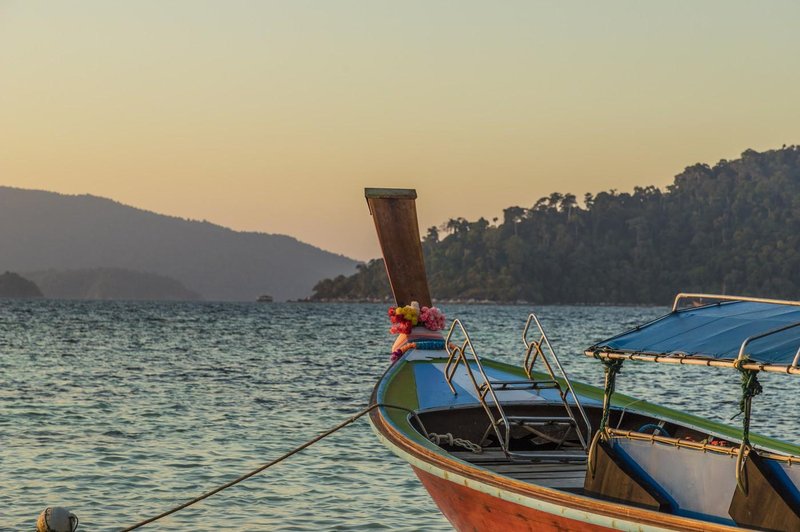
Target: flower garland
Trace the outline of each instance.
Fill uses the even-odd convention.
[[[419,340],[415,342],[409,342],[399,347],[391,353],[390,362],[393,364],[403,356],[408,351],[412,349],[431,350],[441,350],[445,348],[445,341],[441,339],[439,340]],[[456,349],[455,344],[451,343],[449,345],[451,350]]]
[[[393,364],[403,356],[408,350],[413,349],[417,347],[414,342],[410,342],[403,345],[391,353],[390,362]]]
[[[445,321],[445,317],[442,311],[436,307],[420,306],[417,301],[412,301],[410,304],[402,307],[389,307],[388,312],[392,325],[391,330],[391,334],[410,334],[413,327],[421,324],[431,331],[436,331],[444,329]]]
[[[392,334],[411,334],[413,327],[421,325],[432,331],[444,330],[445,324],[445,315],[441,310],[435,307],[420,306],[415,300],[408,305],[399,307],[389,307],[388,312],[392,325],[390,330]],[[391,362],[393,363],[400,359],[407,351],[418,347],[422,349],[444,349],[444,340],[419,340],[419,341],[405,343],[391,353]]]

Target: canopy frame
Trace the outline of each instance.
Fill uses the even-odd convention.
[[[736,359],[720,359],[694,355],[685,355],[673,353],[656,353],[640,351],[631,352],[609,348],[597,348],[598,343],[584,351],[584,355],[604,360],[631,360],[682,365],[694,365],[710,367],[739,368],[746,370],[800,375],[800,344],[797,349],[791,364],[777,364],[754,361],[748,358],[746,349],[751,342],[800,326],[800,321],[749,336],[742,342]],[[743,296],[736,296],[700,293],[680,293],[675,296],[671,312],[656,319],[623,332],[601,342],[605,343],[652,325],[677,313],[685,312],[728,302],[748,302],[772,304],[800,307],[800,301],[781,300]],[[716,301],[697,307],[680,308],[681,302],[688,299],[711,299]]]
[[[736,296],[715,294],[699,293],[678,293],[675,298],[673,304],[672,311],[678,311],[679,307],[680,301],[686,299],[713,299],[718,301],[715,303],[710,303],[710,305],[728,301],[738,301],[775,304],[793,306],[800,306],[800,301],[784,300],[761,298],[746,296]]]
[[[762,371],[800,375],[800,344],[797,348],[791,364],[764,363],[749,359],[747,348],[753,342],[800,326],[800,322],[790,323],[750,335],[742,341],[735,359],[724,359],[701,355],[691,355],[678,352],[657,353],[620,349],[616,349],[607,344],[628,334],[633,333],[676,314],[710,306],[736,302],[749,302],[800,307],[800,302],[750,297],[689,293],[679,293],[675,298],[671,312],[661,317],[600,342],[585,350],[585,355],[600,359],[605,364],[606,380],[603,402],[603,421],[608,418],[614,387],[616,374],[624,360],[634,360],[685,365],[700,365],[710,367],[725,367],[734,368],[742,373],[743,385],[743,393],[740,405],[743,421],[742,441],[736,453],[736,473],[737,487],[746,496],[750,487],[744,467],[749,455],[754,450],[749,439],[749,432],[751,416],[752,398],[761,393],[761,387],[757,379],[757,374]],[[590,450],[589,467],[592,468],[592,456],[600,439],[607,441],[614,436],[614,430],[601,421],[601,426],[592,443]],[[710,299],[716,301],[697,307],[680,308],[680,303],[687,299]]]

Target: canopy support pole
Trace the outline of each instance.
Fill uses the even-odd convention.
[[[752,448],[749,438],[752,398],[762,393],[763,389],[758,379],[758,371],[743,368],[744,362],[748,359],[745,357],[740,357],[733,366],[741,372],[742,378],[742,396],[740,402],[740,412],[743,416],[742,424],[743,424],[742,442],[737,456],[736,473],[737,487],[744,495],[748,495],[748,480],[745,467],[746,460]]]
[[[601,436],[604,440],[608,440],[609,436],[607,432],[608,424],[608,420],[610,415],[611,401],[612,396],[615,390],[616,377],[622,367],[624,361],[615,359],[601,359],[604,365],[605,381],[603,401],[603,409],[599,429]]]
[[[620,359],[615,359],[601,358],[599,353],[595,353],[595,358],[598,358],[604,365],[605,380],[603,402],[602,414],[599,427],[597,432],[592,439],[588,452],[587,461],[587,465],[591,475],[595,475],[596,461],[600,441],[607,442],[612,438],[608,430],[608,422],[610,414],[611,400],[613,394],[615,390],[616,376],[622,368],[624,360]]]

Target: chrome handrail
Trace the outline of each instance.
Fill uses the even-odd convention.
[[[468,333],[460,320],[455,318],[451,325],[445,341],[446,349],[449,355],[445,368],[445,378],[452,392],[457,393],[452,383],[452,379],[460,362],[464,362],[465,370],[477,393],[479,402],[486,412],[490,420],[491,426],[494,431],[503,450],[507,455],[510,438],[510,428],[508,419],[492,387],[491,383],[475,350]],[[472,370],[470,363],[467,359],[467,348],[483,381],[482,385],[478,383]],[[457,345],[451,341],[457,329],[465,338],[461,345]],[[497,417],[492,411],[486,400],[488,394],[497,410]],[[500,425],[504,427],[502,435]]]
[[[561,391],[561,397],[569,416],[575,424],[577,434],[584,448],[586,448],[587,442],[591,439],[592,429],[589,419],[573,387],[569,378],[547,336],[539,319],[534,313],[530,313],[523,331],[522,339],[526,349],[526,354],[523,365],[528,378],[532,379],[532,372],[534,363],[540,356],[551,378],[555,381],[557,380],[548,357],[542,348],[543,343],[545,345],[567,388],[567,392]],[[567,399],[567,393],[571,394],[580,415],[586,427],[586,434],[585,438],[577,428],[578,424]],[[528,333],[532,323],[535,323],[541,336],[538,341],[528,341]],[[536,353],[531,357],[531,352],[535,349]]]

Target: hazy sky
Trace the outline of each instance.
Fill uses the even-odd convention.
[[[70,193],[91,193],[162,213],[216,222],[236,229],[289,234],[321,247],[364,260],[379,254],[363,194],[364,186],[417,187],[421,229],[457,216],[493,218],[510,205],[529,206],[552,191],[582,193],[652,184],[664,186],[688,164],[735,158],[746,148],[762,150],[800,142],[800,2],[618,2],[316,1],[252,2],[218,1],[44,2],[0,0],[0,184]]]

